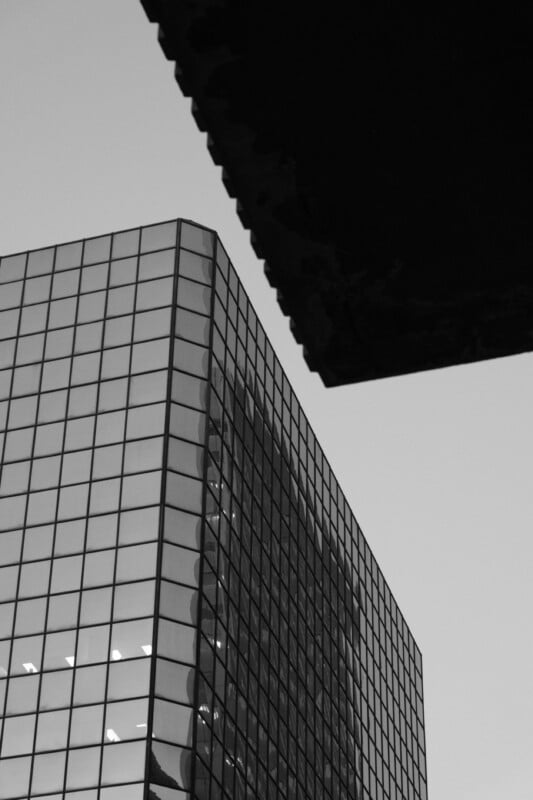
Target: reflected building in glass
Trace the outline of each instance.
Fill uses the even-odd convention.
[[[350,800],[426,800],[421,655],[217,236],[189,222],[173,221],[3,258],[0,263],[0,665],[0,800],[47,798],[51,800],[293,800],[323,798]]]

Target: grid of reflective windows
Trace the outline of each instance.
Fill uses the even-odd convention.
[[[341,798],[426,800],[421,655],[218,238],[212,232],[191,223],[173,221],[3,258],[0,263],[0,599],[0,799],[39,798],[79,800],[206,800],[213,798]]]
[[[234,270],[218,240],[214,280],[212,349],[209,376],[207,491],[201,581],[198,711],[195,775],[195,798],[305,798],[426,799],[421,656]]]

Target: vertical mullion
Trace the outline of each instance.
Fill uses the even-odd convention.
[[[147,729],[147,743],[144,784],[144,800],[149,800],[150,766],[152,734],[155,699],[155,689],[157,658],[157,647],[159,627],[159,617],[162,565],[165,522],[165,510],[170,421],[174,353],[176,333],[177,296],[179,260],[181,237],[181,221],[177,220],[176,225],[175,253],[170,322],[169,354],[165,406],[165,416],[163,438],[163,448],[161,470],[161,485],[159,509],[158,549],[156,567],[156,584],[154,600],[151,664],[149,690]]]

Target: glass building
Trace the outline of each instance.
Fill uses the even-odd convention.
[[[426,787],[421,655],[217,235],[190,222],[173,221],[2,258],[0,267],[0,800],[162,800],[261,799],[426,800]]]

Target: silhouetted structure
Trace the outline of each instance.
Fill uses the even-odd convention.
[[[193,112],[200,128],[208,133],[208,145],[230,194],[237,198],[242,223],[250,229],[258,257],[266,259],[267,273],[311,368],[318,371],[326,385],[336,385],[533,350],[532,205],[531,201],[533,108],[530,76],[533,72],[533,30],[531,14],[526,7],[509,10],[431,5],[415,11],[397,3],[307,5],[271,2],[141,0],[149,18],[159,24],[161,43],[167,58],[176,61],[176,76],[183,93],[193,97]]]

